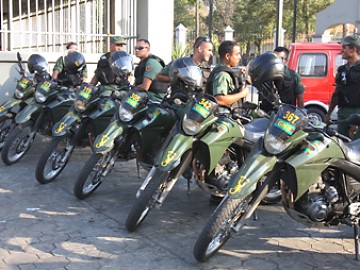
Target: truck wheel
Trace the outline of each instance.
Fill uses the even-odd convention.
[[[308,107],[307,109],[307,113],[309,117],[310,120],[314,119],[315,120],[322,121],[320,122],[325,122],[326,114],[326,112],[325,111],[315,107]]]

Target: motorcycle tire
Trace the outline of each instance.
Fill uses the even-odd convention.
[[[14,119],[5,118],[0,124],[0,152],[3,147],[5,141],[7,137],[11,131],[15,126],[15,122]]]
[[[22,143],[28,139],[29,133],[31,133],[31,129],[32,125],[28,124],[21,127],[15,127],[8,135],[4,143],[3,148],[1,152],[1,156],[3,163],[7,165],[11,165],[19,161],[27,152],[30,148],[34,140],[35,134],[34,134],[29,143],[24,149]]]
[[[111,153],[111,152],[106,155],[95,153],[91,155],[84,165],[77,179],[73,190],[74,194],[78,199],[82,200],[88,197],[101,185],[103,176],[102,177],[103,168],[107,169],[106,166],[101,166],[103,162],[107,160],[106,156]]]
[[[36,180],[41,184],[46,184],[51,182],[55,180],[58,175],[62,172],[70,158],[72,152],[74,147],[71,143],[71,137],[54,137],[50,142],[45,148],[40,157],[37,163],[35,174]],[[68,154],[65,161],[61,161],[63,157]],[[68,151],[70,151],[69,155]]]
[[[126,229],[130,232],[134,232],[140,225],[143,222],[153,206],[156,204],[157,200],[162,194],[165,187],[164,183],[167,182],[169,175],[167,172],[159,171],[161,170],[156,170],[152,178],[149,182],[145,188],[140,194],[140,196],[136,199],[134,204],[128,215],[125,225]]]
[[[281,191],[279,185],[279,181],[277,181],[277,183],[271,188],[270,189],[264,198],[262,199],[261,204],[264,205],[268,205],[275,204],[281,201],[282,197]],[[259,182],[262,184],[262,181]]]

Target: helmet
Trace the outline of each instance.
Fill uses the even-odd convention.
[[[36,71],[37,73],[41,73],[48,70],[48,64],[45,58],[42,56],[38,54],[33,54],[29,57],[28,62],[28,69],[30,73],[34,73]]]
[[[269,82],[278,82],[283,80],[284,74],[284,65],[281,59],[275,54],[271,52],[265,52],[254,59],[249,65],[248,72],[251,78],[253,84],[256,88],[260,89],[264,83]]]
[[[121,50],[113,52],[109,59],[109,63],[113,71],[116,75],[122,79],[124,78],[126,79],[127,77],[132,71],[134,67],[133,64],[133,58],[126,52]]]
[[[72,50],[68,50],[66,54],[63,59],[65,69],[71,74],[75,74],[81,72],[84,68],[86,65],[85,59],[83,55],[80,52]]]
[[[170,66],[169,71],[169,76],[172,84],[177,84],[179,80],[187,86],[189,86],[193,88],[200,87],[202,86],[202,73],[200,69],[194,62],[191,57],[181,57],[173,62]]]

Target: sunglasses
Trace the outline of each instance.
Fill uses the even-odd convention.
[[[202,37],[198,38],[195,42],[194,47],[197,48],[204,42],[211,42],[211,39],[208,37]]]
[[[142,50],[146,48],[147,48],[149,47],[139,46],[135,46],[135,48],[134,46],[135,50]]]

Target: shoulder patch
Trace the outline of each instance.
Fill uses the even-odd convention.
[[[146,67],[146,71],[148,71],[148,72],[152,70],[152,67],[148,65]]]

